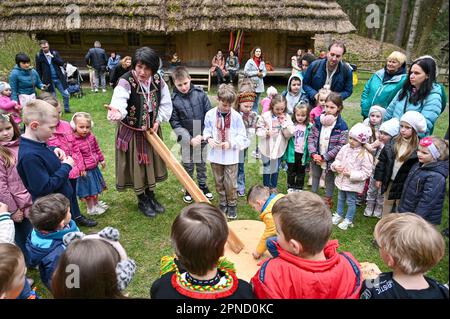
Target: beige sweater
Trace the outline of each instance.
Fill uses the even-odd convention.
[[[256,134],[259,138],[258,146],[260,151],[263,155],[272,159],[277,159],[281,157],[284,153],[287,147],[289,139],[294,135],[295,127],[293,123],[291,118],[286,113],[286,118],[284,122],[279,126],[274,124],[274,120],[272,117],[272,113],[273,112],[269,111],[262,114],[259,118],[257,122],[257,129]],[[268,130],[276,133],[271,136],[267,136]]]

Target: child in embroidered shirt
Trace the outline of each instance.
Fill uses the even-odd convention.
[[[278,173],[281,161],[281,158],[286,150],[289,139],[294,133],[295,126],[294,128],[291,117],[287,115],[287,102],[285,97],[281,95],[275,95],[271,102],[269,112],[263,113],[257,121],[257,134],[259,138],[259,148],[262,156],[263,166],[263,184],[271,189],[271,192],[277,192]]]
[[[364,211],[364,216],[369,217],[374,216],[372,217],[381,218],[383,210],[384,194],[382,194],[380,189],[376,187],[374,178],[375,168],[378,163],[378,158],[381,152],[385,145],[389,143],[394,136],[398,135],[399,131],[399,122],[397,118],[392,118],[392,119],[382,123],[380,127],[378,136],[379,146],[375,149],[374,158],[374,162],[372,172],[369,183],[367,191],[366,202],[366,207]]]
[[[58,113],[58,118],[59,120],[54,133],[47,141],[47,145],[56,147],[62,149],[67,156],[71,156],[74,160],[74,165],[69,174],[69,181],[73,189],[72,202],[76,204],[71,206],[71,213],[73,218],[79,226],[93,227],[97,225],[97,222],[82,215],[78,203],[76,191],[78,178],[81,172],[85,170],[84,162],[77,143],[75,143],[75,138],[72,127],[68,122],[61,119],[61,105],[55,97],[51,93],[43,92],[36,98],[46,102],[55,107]],[[104,202],[99,204],[104,205]]]
[[[262,113],[269,111],[270,105],[270,103],[273,97],[274,96],[279,93],[278,92],[277,90],[274,86],[270,86],[266,91],[267,96],[261,101],[262,109]]]
[[[104,213],[108,207],[99,203],[98,195],[106,189],[106,184],[98,166],[100,164],[104,169],[106,166],[105,160],[96,139],[91,130],[93,126],[93,122],[90,114],[85,112],[78,112],[73,115],[70,125],[74,131],[75,141],[80,151],[86,170],[81,172],[77,185],[77,194],[79,198],[86,201],[88,214],[93,215],[99,215]]]
[[[337,171],[338,175],[335,179],[335,184],[339,190],[338,195],[338,199],[337,212],[333,214],[332,221],[333,225],[337,225],[340,229],[345,230],[349,227],[353,227],[353,219],[356,212],[356,199],[357,193],[362,191],[364,187],[365,181],[369,178],[372,171],[373,159],[372,155],[362,146],[368,142],[371,135],[371,130],[361,122],[352,127],[349,133],[349,143],[343,146],[338,153],[331,167],[332,171]],[[344,208],[346,202],[347,204],[347,212],[344,220]]]
[[[253,298],[252,288],[248,283],[236,277],[233,264],[222,257],[229,232],[225,216],[219,209],[207,203],[196,203],[185,207],[175,219],[172,225],[171,237],[176,257],[164,256],[161,260],[161,277],[152,284],[150,293],[152,299],[249,299]]]
[[[393,271],[381,273],[376,279],[362,281],[361,299],[449,299],[449,288],[424,275],[441,260],[445,253],[445,241],[435,227],[416,214],[410,213],[392,213],[382,218],[375,227],[374,234],[379,253],[384,262]]]
[[[308,138],[312,125],[309,120],[309,103],[303,100],[295,106],[292,116],[292,120],[295,126],[294,136],[290,138],[286,152],[284,156],[288,165],[287,177],[288,193],[303,190],[306,167],[310,160],[308,149]]]
[[[404,184],[403,190],[398,209],[398,213],[409,212],[413,212],[432,224],[437,225],[441,224],[443,209],[445,198],[449,164],[448,160],[449,156],[449,152],[448,141],[437,137],[430,136],[420,140],[419,147],[417,152],[418,162],[412,167]]]
[[[247,137],[251,143],[254,139],[258,114],[252,110],[253,104],[257,94],[253,91],[241,91],[242,92],[238,95],[237,102],[237,107],[241,115],[246,129]],[[240,156],[238,168],[238,196],[242,197],[245,196],[245,171],[244,167],[248,148],[246,148],[240,152]]]
[[[15,101],[11,99],[12,92],[11,87],[7,82],[0,82],[0,109],[1,109],[7,113],[11,113],[14,119],[15,123],[19,124],[20,123],[22,122],[20,113],[21,111],[21,106]]]
[[[219,105],[207,112],[205,116],[205,127],[203,131],[203,139],[208,142],[210,148],[207,159],[211,162],[211,166],[215,181],[216,190],[219,195],[219,201],[220,209],[231,219],[237,219],[237,178],[239,158],[239,152],[249,146],[249,142],[244,123],[240,114],[232,108],[236,99],[236,93],[232,85],[223,84],[219,86],[218,95]]]
[[[346,122],[342,119],[341,114],[343,107],[343,101],[341,97],[338,93],[332,92],[327,98],[325,112],[315,119],[315,123],[308,137],[308,146],[312,160],[311,164],[312,184],[311,191],[317,193],[321,174],[325,171],[326,194],[324,200],[331,209],[333,205],[332,198],[334,190],[334,173],[330,168],[338,152],[347,141],[348,129]]]

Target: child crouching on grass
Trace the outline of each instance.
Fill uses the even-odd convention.
[[[353,227],[353,219],[356,212],[356,206],[357,194],[363,190],[366,181],[370,176],[372,171],[373,159],[372,155],[362,146],[369,141],[371,134],[371,129],[360,122],[352,127],[349,133],[349,143],[343,146],[337,155],[330,168],[339,174],[335,179],[335,184],[339,190],[338,195],[338,199],[337,212],[333,214],[332,223],[344,231],[349,227]],[[347,213],[344,220],[344,208],[346,202],[347,204]]]

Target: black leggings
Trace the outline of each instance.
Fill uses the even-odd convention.
[[[302,166],[302,159],[303,155],[304,154],[295,152],[295,162],[293,163],[288,163],[287,180],[288,188],[301,189],[303,189],[304,185],[305,174],[306,166]]]

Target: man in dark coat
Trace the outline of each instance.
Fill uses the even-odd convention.
[[[105,50],[101,48],[101,44],[99,41],[95,41],[94,48],[89,49],[85,57],[85,61],[87,65],[92,67],[95,71],[94,82],[94,92],[98,92],[99,79],[100,77],[100,81],[102,92],[106,92],[106,81],[105,76],[108,58],[107,57]]]
[[[311,105],[316,105],[318,91],[326,85],[330,86],[331,91],[339,93],[343,100],[351,96],[353,89],[353,83],[352,68],[346,63],[341,60],[346,51],[344,43],[335,40],[329,47],[326,59],[319,59],[313,62],[308,68],[304,76],[303,83],[303,88],[310,101]]]
[[[70,95],[66,88],[68,87],[65,74],[63,72],[64,62],[56,50],[50,50],[48,40],[42,40],[39,42],[41,49],[36,56],[36,69],[43,83],[47,86],[47,90],[53,93],[56,97],[56,88],[60,92],[63,97],[64,109],[66,113],[70,113],[70,109],[69,102]]]

